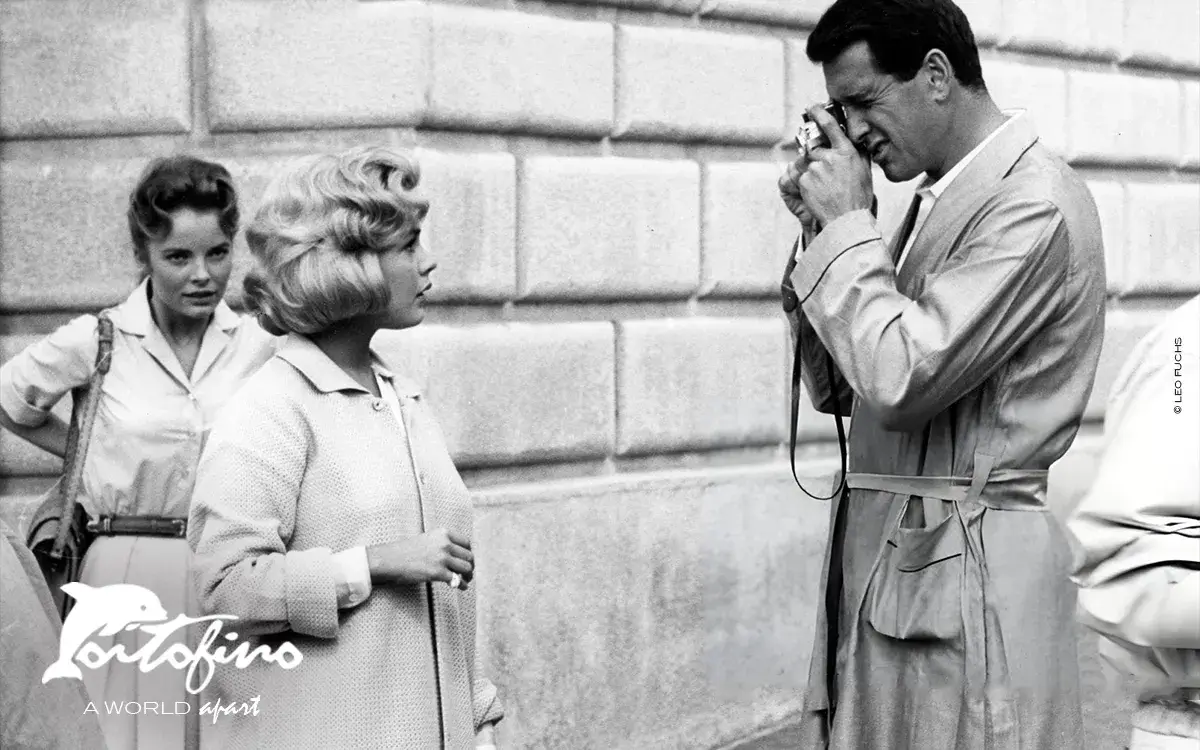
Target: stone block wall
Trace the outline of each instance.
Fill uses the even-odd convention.
[[[509,703],[502,737],[510,748],[715,748],[796,717],[806,672],[828,509],[796,491],[786,465],[788,345],[776,289],[795,227],[775,196],[781,150],[806,105],[824,97],[823,80],[804,55],[804,40],[828,0],[125,0],[3,0],[0,4],[0,357],[5,358],[76,314],[122,300],[136,279],[122,214],[129,191],[149,156],[186,151],[223,162],[234,172],[249,217],[270,174],[295,155],[374,142],[415,150],[424,168],[421,190],[433,203],[424,235],[439,264],[429,322],[414,331],[380,335],[378,345],[422,384],[477,500],[481,631],[486,663]],[[1129,348],[1164,312],[1200,290],[1200,6],[1193,0],[961,0],[983,46],[985,78],[1001,106],[1028,108],[1044,139],[1087,177],[1101,210],[1109,265],[1110,315],[1102,370],[1077,447],[1053,471],[1052,502],[1062,513],[1086,490],[1099,444],[1106,391]],[[10,512],[51,482],[57,462],[12,436],[0,433],[0,500]],[[806,407],[801,416],[801,473],[821,490],[837,460],[832,421]],[[912,190],[876,177],[884,227],[897,224]],[[1088,708],[1099,724],[1121,720],[1098,698]]]

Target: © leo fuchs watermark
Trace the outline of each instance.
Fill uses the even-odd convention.
[[[1174,405],[1173,410],[1176,415],[1182,413],[1183,393],[1183,339],[1177,336],[1174,340]]]
[[[195,618],[180,614],[170,620],[159,599],[152,591],[134,584],[118,584],[96,587],[74,581],[61,588],[77,601],[63,624],[58,659],[44,671],[42,683],[58,678],[83,679],[79,664],[92,670],[101,667],[113,660],[136,665],[143,674],[164,666],[186,671],[185,686],[188,693],[197,694],[208,685],[218,664],[241,669],[250,665],[256,657],[290,671],[300,664],[304,656],[289,642],[283,642],[273,651],[265,644],[252,650],[246,641],[229,652],[224,645],[211,649],[222,634],[222,622],[239,619],[232,615],[213,615]],[[112,636],[124,630],[138,630],[152,637],[130,655],[121,643],[106,649],[90,639],[96,636]],[[169,638],[179,630],[203,622],[210,623],[194,652],[179,641],[163,648]],[[144,704],[124,701],[103,706],[109,713],[172,713],[156,703],[148,702]],[[200,714],[212,714],[214,722],[219,714],[238,712],[231,706],[223,706],[202,706]],[[258,697],[243,705],[243,712],[258,715]],[[238,633],[231,631],[222,636],[228,641],[236,641]],[[98,711],[93,704],[89,704],[88,711]],[[189,712],[192,705],[184,703]]]

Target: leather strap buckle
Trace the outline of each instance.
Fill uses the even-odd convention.
[[[112,516],[104,515],[88,521],[86,525],[87,530],[92,533],[102,535],[112,535]]]

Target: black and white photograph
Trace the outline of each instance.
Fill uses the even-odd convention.
[[[1200,750],[1200,0],[0,0],[0,750]]]

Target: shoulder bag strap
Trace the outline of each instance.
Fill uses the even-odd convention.
[[[76,390],[64,459],[64,474],[60,487],[62,506],[61,521],[52,551],[52,556],[61,557],[65,550],[79,490],[93,426],[100,399],[103,381],[110,367],[113,344],[113,324],[107,310],[98,314],[98,348],[94,371],[87,385]]]

